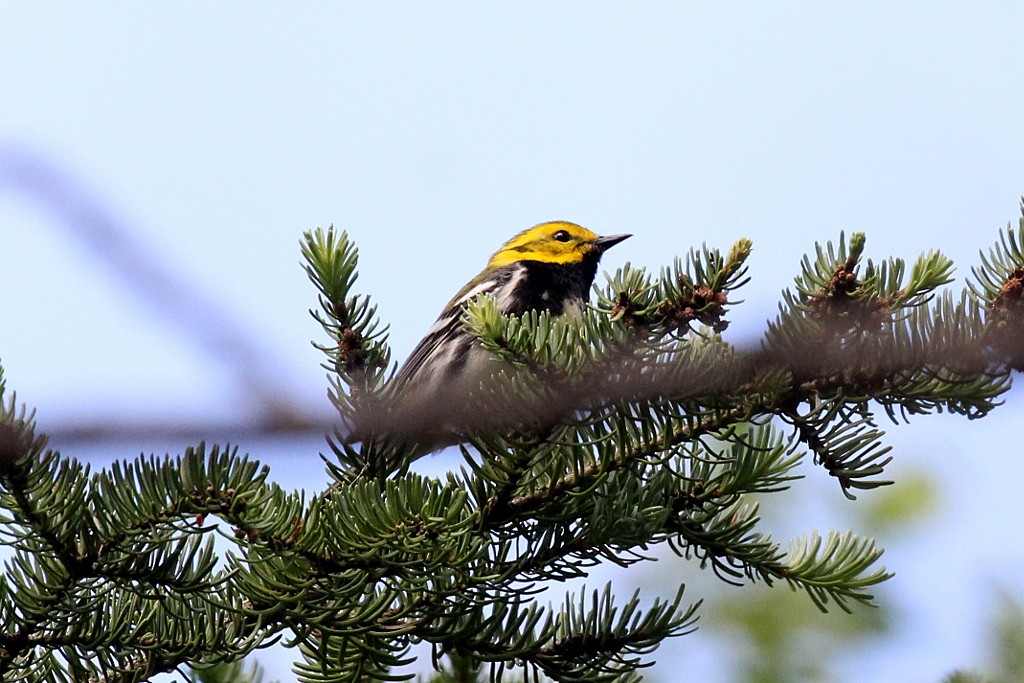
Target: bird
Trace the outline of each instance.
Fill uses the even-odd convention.
[[[500,312],[505,315],[522,315],[530,311],[547,312],[556,317],[579,313],[588,300],[600,258],[609,248],[632,236],[628,234],[601,236],[577,224],[565,221],[553,221],[539,224],[519,232],[494,253],[483,270],[464,285],[450,301],[395,375],[392,386],[397,393],[396,408],[393,413],[394,425],[417,437],[416,457],[455,442],[446,436],[459,430],[458,417],[465,414],[467,396],[499,368],[494,358],[465,327],[463,317],[467,305],[476,297],[487,294],[492,296]]]

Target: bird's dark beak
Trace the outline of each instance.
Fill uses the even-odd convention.
[[[599,237],[593,241],[594,246],[601,252],[602,252],[632,236],[631,234],[622,234],[616,235]]]

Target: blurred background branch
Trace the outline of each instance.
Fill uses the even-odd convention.
[[[49,435],[63,443],[131,441],[235,435],[231,438],[286,433],[324,433],[332,427],[321,412],[305,410],[302,403],[291,399],[292,389],[282,379],[275,353],[264,344],[259,330],[234,314],[229,306],[182,276],[180,270],[140,236],[96,188],[62,164],[39,151],[8,144],[0,147],[0,192],[11,193],[52,215],[60,237],[76,244],[81,258],[93,261],[96,271],[113,280],[125,298],[137,298],[144,307],[166,323],[167,327],[225,370],[236,385],[236,392],[250,404],[251,418],[222,424],[129,420],[118,422],[115,414],[108,414],[86,423],[48,425]]]

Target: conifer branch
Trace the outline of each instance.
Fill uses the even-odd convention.
[[[471,301],[462,320],[468,333],[497,360],[494,378],[450,400],[467,402],[450,436],[467,460],[461,471],[438,481],[408,471],[425,438],[413,430],[442,415],[406,415],[398,407],[386,330],[369,298],[354,291],[358,253],[345,233],[316,230],[302,244],[307,273],[320,294],[315,316],[329,339],[321,348],[340,424],[324,459],[334,482],[328,491],[309,496],[284,491],[269,480],[269,471],[232,448],[200,445],[175,458],[142,458],[94,472],[49,449],[28,411],[7,398],[0,373],[0,542],[11,549],[0,592],[0,679],[137,680],[185,666],[212,672],[278,639],[301,653],[297,671],[303,681],[402,680],[413,643],[425,641],[462,671],[567,681],[635,680],[655,646],[692,630],[698,604],[683,605],[681,585],[673,601],[614,600],[610,589],[580,593],[555,606],[538,601],[551,583],[586,576],[592,566],[608,561],[626,567],[646,560],[657,543],[735,583],[789,584],[823,610],[872,602],[871,588],[890,577],[872,541],[849,534],[811,532],[785,545],[764,532],[753,495],[785,495],[806,457],[837,480],[844,495],[885,485],[885,468],[893,456],[876,421],[879,410],[894,421],[943,410],[978,419],[998,405],[1022,363],[1018,344],[1024,325],[1024,217],[1018,230],[1007,229],[974,272],[975,282],[958,297],[947,291],[953,264],[933,251],[914,262],[867,260],[863,234],[815,248],[757,349],[736,349],[721,337],[747,276],[748,240],[723,253],[705,245],[654,276],[628,265],[614,273],[579,319],[555,318],[543,312],[504,317],[491,297]]]

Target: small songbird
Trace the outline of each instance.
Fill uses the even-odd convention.
[[[459,411],[457,404],[487,376],[495,358],[465,329],[462,319],[467,303],[480,294],[491,294],[503,315],[520,315],[528,311],[550,312],[554,317],[581,310],[588,298],[601,256],[609,248],[631,236],[624,234],[602,237],[576,224],[557,221],[540,224],[519,233],[502,246],[492,257],[484,270],[466,284],[444,308],[437,320],[415,348],[396,376],[393,385],[400,395],[396,417],[400,422],[407,413],[410,430],[445,432],[450,426],[441,424]],[[445,444],[424,443],[428,451]]]

